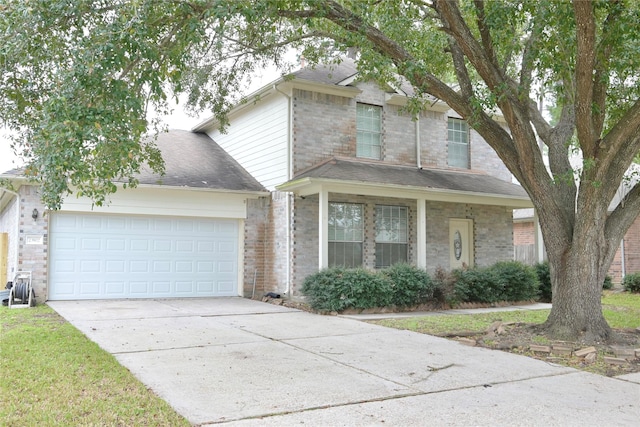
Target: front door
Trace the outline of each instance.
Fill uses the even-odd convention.
[[[469,219],[449,219],[450,253],[450,268],[453,269],[462,268],[463,266],[472,267],[474,258],[473,249],[473,220]]]

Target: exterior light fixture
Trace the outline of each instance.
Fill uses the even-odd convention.
[[[39,213],[37,209],[35,207],[32,212],[32,215],[31,215],[34,221],[37,220]]]

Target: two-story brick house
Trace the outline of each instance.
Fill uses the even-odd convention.
[[[359,80],[352,60],[346,60],[337,66],[302,70],[263,87],[230,112],[228,129],[222,134],[214,117],[204,121],[191,131],[171,131],[158,139],[168,169],[163,177],[142,174],[138,189],[119,189],[107,207],[94,207],[89,200],[68,197],[60,211],[48,212],[38,199],[37,188],[18,176],[9,174],[15,190],[0,189],[0,235],[8,236],[6,277],[10,280],[15,271],[32,270],[38,299],[166,298],[238,295],[252,297],[271,291],[296,298],[304,278],[324,267],[339,265],[378,268],[405,261],[431,271],[470,265],[486,265],[513,257],[513,209],[531,207],[529,199],[485,141],[443,103],[435,100],[414,120],[403,108],[412,93],[409,85],[394,89]],[[41,214],[31,219],[33,209]]]
[[[256,92],[231,112],[226,133],[221,132],[214,118],[202,122],[193,131],[205,132],[272,193],[270,197],[249,201],[244,240],[245,262],[244,295],[262,291],[275,291],[295,297],[305,277],[321,268],[338,265],[380,268],[399,262],[407,262],[434,271],[438,266],[449,269],[467,265],[486,265],[513,257],[513,208],[532,206],[522,187],[511,183],[511,175],[487,143],[444,103],[435,100],[414,120],[403,108],[412,92],[407,86],[395,90],[359,80],[353,61],[345,60],[340,65],[299,70],[292,79],[282,78]]]

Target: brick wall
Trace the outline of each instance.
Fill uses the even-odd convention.
[[[526,245],[535,244],[535,236],[534,225],[532,221],[525,221],[523,222],[515,222],[513,225],[513,233],[514,239],[513,244],[517,246],[518,245]]]
[[[319,255],[319,229],[318,231],[319,216],[318,207],[319,199],[318,195],[311,195],[304,198],[297,197],[294,201],[293,222],[292,257],[292,296],[300,296],[299,289],[306,277],[318,271]]]
[[[275,292],[282,293],[286,291],[288,263],[289,255],[287,251],[287,234],[290,228],[287,224],[287,197],[291,197],[288,193],[274,192],[268,197],[248,200],[247,213],[244,232],[244,275],[243,296],[248,297],[260,297],[267,292]]]
[[[466,218],[474,220],[475,262],[480,265],[488,265],[496,261],[513,259],[512,220],[511,212],[502,207],[434,202],[427,202],[427,269],[432,272],[439,266],[449,269],[449,218]],[[318,195],[296,198],[294,204],[293,222],[292,269],[292,296],[299,296],[299,287],[307,276],[318,271]],[[384,205],[407,206],[409,218],[408,260],[411,264],[416,264],[417,242],[417,204],[416,200],[360,196],[329,193],[329,202],[340,202],[359,203],[364,206],[365,226],[365,240],[363,244],[364,268],[375,269],[375,205]]]
[[[422,167],[448,168],[448,158],[446,145],[447,143],[447,118],[444,113],[432,111],[423,111],[420,115],[420,139]]]
[[[356,103],[364,103],[382,106],[382,160],[389,164],[417,165],[416,140],[416,122],[402,107],[386,104],[385,93],[374,83],[361,82],[356,85],[362,92],[353,99],[339,96],[322,94],[303,90],[293,90],[293,151],[294,173],[312,166],[330,157],[356,157]],[[421,152],[422,167],[448,168],[447,143],[447,113],[432,111],[422,111],[419,117],[419,125]],[[507,181],[511,181],[511,174],[491,148],[475,131],[470,131],[470,144],[471,167]]]
[[[449,243],[449,218],[473,219],[474,245],[474,264],[480,266],[490,265],[498,261],[509,260],[513,259],[512,213],[504,207],[466,204],[461,204],[427,201],[427,268],[431,273],[438,267],[450,270]]]
[[[15,207],[9,208],[10,212],[3,213],[2,226],[9,234],[10,244],[10,257],[14,258],[9,264],[8,269],[9,280],[13,280],[17,271],[31,271],[32,277],[32,284],[36,297],[37,302],[41,303],[46,300],[48,291],[47,287],[48,279],[47,267],[48,259],[48,217],[45,209],[41,202],[36,186],[25,185],[20,187],[18,193],[20,198],[19,209],[19,223],[16,225],[16,218]],[[36,220],[32,219],[32,213],[34,209],[38,209],[38,216]],[[15,259],[15,247],[17,243],[17,262]]]

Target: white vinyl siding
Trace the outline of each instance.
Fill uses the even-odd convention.
[[[463,120],[455,118],[448,118],[448,162],[449,166],[461,168],[469,168],[469,129],[467,123]]]
[[[207,134],[256,179],[269,190],[274,190],[275,186],[288,180],[288,156],[287,149],[288,127],[288,100],[283,96],[260,100],[255,106],[248,107],[230,118],[230,122],[224,134],[216,130]]]
[[[357,140],[356,157],[369,158],[379,160],[381,157],[381,130],[382,108],[378,106],[358,103],[356,108],[357,124]]]

